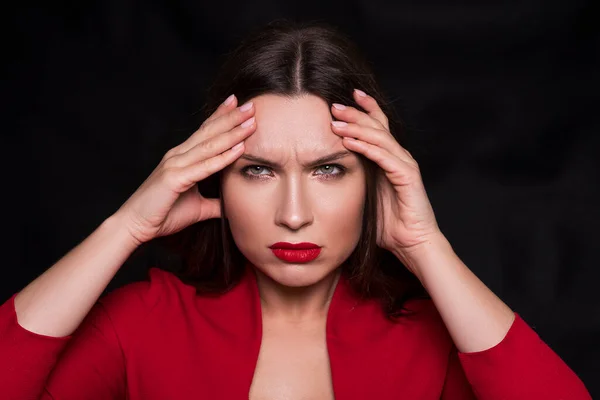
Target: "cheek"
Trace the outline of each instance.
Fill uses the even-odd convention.
[[[349,241],[354,242],[360,235],[362,225],[365,196],[365,189],[362,184],[359,183],[340,188],[338,190],[325,192],[319,198],[315,198],[314,205],[314,209],[316,216],[320,222],[320,228],[324,230],[329,240],[339,241]]]
[[[249,208],[251,203],[244,200],[244,191],[236,181],[235,177],[232,177],[230,173],[226,172],[222,175],[221,192],[223,199],[224,215],[227,221],[234,243],[247,259],[248,256],[243,245],[248,243],[253,236],[253,232],[248,232],[249,227],[253,226],[251,219],[254,214]]]
[[[309,183],[305,188],[306,192],[302,196],[314,219],[315,227],[319,233],[315,240],[327,240],[330,245],[337,248],[351,246],[357,242],[361,232],[365,195],[364,177],[359,175],[347,180],[340,184],[326,184],[315,182]],[[275,213],[281,206],[278,201],[289,196],[282,195],[275,184],[251,183],[240,181],[237,177],[224,175],[222,191],[224,199],[225,214],[228,219],[232,234],[239,247],[239,243],[253,242],[272,239],[273,233],[270,229],[274,223]],[[270,237],[265,238],[265,234]]]
[[[257,196],[261,192],[256,190],[250,190],[251,186],[238,183],[234,178],[230,179],[225,176],[223,180],[223,185],[222,190],[225,215],[227,217],[232,234],[236,238],[241,239],[255,237],[257,228],[264,225],[266,218],[264,205]]]

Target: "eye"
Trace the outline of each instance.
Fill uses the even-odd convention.
[[[261,179],[261,175],[262,176],[269,175],[261,172],[269,171],[268,170],[268,168],[264,166],[256,165],[250,165],[245,167],[241,169],[241,171],[245,178],[246,177],[252,179]]]
[[[337,164],[328,164],[317,167],[314,174],[319,176],[323,179],[331,179],[338,178],[344,175],[346,168],[341,165]],[[272,175],[272,171],[268,167],[260,165],[250,165],[241,169],[240,171],[245,178],[252,179],[265,179],[267,177]]]
[[[345,169],[344,167],[338,164],[328,164],[318,167],[317,171],[321,171],[325,172],[316,175],[323,175],[334,176],[341,175],[344,173]],[[337,168],[338,172],[334,173],[334,172]]]

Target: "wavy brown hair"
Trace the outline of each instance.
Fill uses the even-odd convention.
[[[239,105],[254,97],[265,94],[272,94],[289,97],[311,94],[320,97],[330,105],[334,102],[350,105],[362,109],[354,100],[352,94],[354,88],[359,88],[375,98],[389,120],[390,130],[400,144],[401,124],[383,95],[365,58],[351,41],[332,26],[322,22],[295,22],[288,20],[276,20],[251,33],[227,57],[208,91],[207,100],[203,110],[204,118],[208,118],[229,94],[235,93]],[[364,156],[357,154],[365,170],[366,199],[360,238],[357,246],[349,257],[340,267],[357,295],[363,298],[379,299],[386,317],[393,318],[412,313],[405,305],[406,301],[413,298],[428,298],[427,293],[416,277],[409,272],[395,256],[376,245],[377,208],[381,206],[377,191],[379,167]],[[173,235],[158,239],[179,256],[180,267],[173,271],[181,280],[196,287],[199,295],[216,295],[226,292],[240,281],[246,260],[234,243],[226,216],[219,219],[211,219],[192,225]],[[199,190],[205,197],[221,198],[221,209],[224,210],[221,192],[221,171],[198,183]]]

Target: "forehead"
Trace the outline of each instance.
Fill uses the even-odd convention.
[[[334,151],[345,149],[341,142],[341,138],[332,132],[330,122],[332,118],[329,106],[323,99],[314,95],[308,94],[291,98],[272,94],[265,94],[252,99],[255,106],[255,114],[257,127],[255,131],[245,142],[246,149],[252,153],[276,153],[280,150],[294,150],[298,152],[310,152],[328,150]]]

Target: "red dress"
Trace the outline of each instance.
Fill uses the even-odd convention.
[[[59,338],[40,335],[26,330],[18,324],[14,308],[14,295],[0,307],[0,398],[9,400],[32,399],[76,400],[113,399],[146,400],[161,399],[247,399],[257,360],[262,334],[260,301],[254,272],[248,267],[242,280],[234,289],[219,297],[197,296],[193,287],[182,283],[174,274],[151,267],[148,281],[134,282],[114,290],[100,299],[73,335]],[[479,399],[483,400],[510,399],[591,399],[584,385],[574,372],[560,359],[518,315],[504,339],[496,346],[482,352],[462,353],[457,351],[436,309],[430,300],[413,300],[411,305],[419,310],[418,318],[395,323],[386,320],[377,300],[359,301],[343,276],[335,289],[328,313],[326,339],[336,400],[369,399]]]

